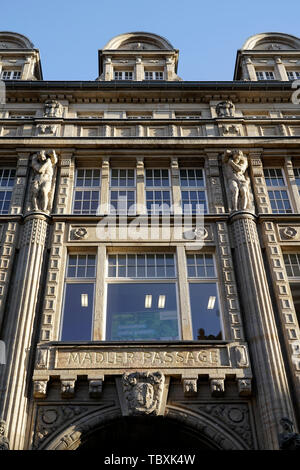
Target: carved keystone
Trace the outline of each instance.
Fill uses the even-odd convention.
[[[188,378],[183,380],[183,385],[184,395],[187,396],[193,396],[197,395],[197,380],[196,378],[192,378],[190,379]]]
[[[224,392],[225,392],[224,379],[212,379],[210,380],[210,384],[211,392],[212,396],[223,396]]]
[[[64,398],[70,398],[74,397],[75,391],[75,379],[69,379],[67,380],[62,380],[61,383],[61,396]]]
[[[122,378],[122,382],[124,395],[127,402],[128,410],[129,415],[158,415],[159,413],[162,402],[165,379],[164,375],[159,371],[157,372],[136,372],[128,374],[125,373]]]

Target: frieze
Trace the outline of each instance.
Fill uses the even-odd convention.
[[[159,366],[165,368],[188,368],[223,367],[229,367],[229,362],[227,350],[201,348],[197,349],[189,349],[169,350],[165,351],[159,350],[116,350],[103,351],[97,350],[83,350],[77,351],[57,350],[56,353],[55,369],[90,369],[97,368],[106,369],[156,367]]]

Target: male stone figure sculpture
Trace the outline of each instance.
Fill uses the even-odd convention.
[[[293,423],[289,418],[285,417],[280,420],[280,423],[283,429],[283,432],[279,434],[279,446],[281,450],[296,450],[300,451],[300,434],[295,433],[293,429]]]
[[[9,450],[9,442],[6,436],[5,437],[6,426],[6,422],[2,420],[0,422],[0,450]]]
[[[250,180],[245,173],[248,166],[248,162],[242,151],[238,150],[232,150],[234,151],[227,150],[224,154],[223,161],[226,170],[227,178],[231,195],[231,210],[236,211],[240,209],[243,210],[249,209],[251,206]]]
[[[216,106],[216,111],[217,115],[219,118],[228,117],[233,117],[234,115],[234,108],[235,110],[234,104],[230,101],[221,101],[223,102],[219,102]]]
[[[62,117],[63,108],[61,104],[61,103],[55,100],[49,100],[44,103],[44,117],[51,118],[58,118]]]
[[[42,150],[33,155],[32,160],[32,167],[34,171],[34,178],[31,191],[32,210],[37,210],[46,211],[48,207],[48,199],[51,188],[53,173],[53,168],[57,162],[56,152],[53,150],[48,151]]]

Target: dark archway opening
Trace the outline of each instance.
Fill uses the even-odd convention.
[[[217,450],[218,448],[198,432],[178,421],[168,419],[161,416],[159,417],[123,417],[113,421],[94,431],[82,436],[82,444],[78,447],[77,451],[97,450],[105,450],[106,455],[126,452],[126,455],[145,455],[145,453],[155,453],[155,450],[161,451],[166,450],[180,452],[190,449],[201,450]]]

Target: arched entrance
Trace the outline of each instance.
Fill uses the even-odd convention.
[[[129,452],[133,455],[152,452],[156,449],[172,449],[181,451],[185,449],[210,450],[217,449],[217,447],[211,443],[203,436],[195,430],[182,424],[162,416],[154,417],[122,417],[112,422],[107,423],[99,429],[84,436],[81,444],[76,451],[94,450],[99,449],[99,442],[108,454],[123,451]]]
[[[168,406],[164,416],[122,416],[120,408],[114,407],[104,410],[98,410],[80,417],[67,427],[61,427],[55,434],[46,439],[39,448],[47,450],[71,450],[82,451],[95,449],[104,450],[108,453],[118,450],[125,449],[128,454],[130,450],[133,455],[140,455],[147,451],[155,451],[155,449],[172,449],[177,450],[186,449],[209,450],[248,450],[249,448],[242,435],[233,431],[223,422],[206,415],[176,406]]]

